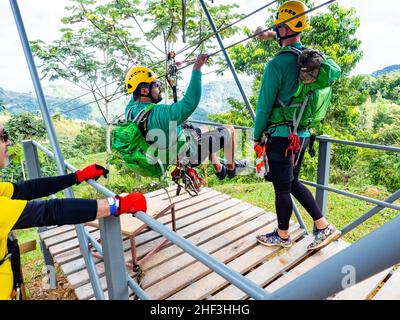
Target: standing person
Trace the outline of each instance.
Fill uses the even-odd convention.
[[[260,142],[265,131],[267,136],[266,150],[268,159],[269,171],[265,178],[273,183],[275,194],[275,201],[278,223],[278,228],[271,233],[257,236],[257,240],[265,246],[276,246],[289,247],[293,244],[289,234],[289,223],[293,209],[291,194],[295,197],[312,217],[316,227],[314,241],[308,246],[309,250],[320,249],[339,237],[342,233],[326,220],[312,194],[298,179],[305,151],[310,139],[310,134],[307,129],[299,128],[297,133],[300,140],[300,149],[297,153],[293,153],[294,159],[289,152],[294,150],[288,138],[292,134],[293,124],[287,122],[275,124],[272,120],[273,109],[289,105],[298,87],[299,70],[296,56],[287,52],[292,47],[302,50],[301,37],[301,32],[309,26],[306,15],[302,15],[285,23],[289,19],[306,11],[305,5],[299,1],[288,1],[279,8],[276,15],[275,26],[275,32],[265,32],[258,35],[259,40],[265,40],[276,37],[281,47],[281,52],[267,63],[263,76],[257,106],[254,133],[254,149],[259,152],[261,147]],[[259,27],[254,33],[259,33],[263,30]]]
[[[156,76],[149,68],[141,66],[133,67],[126,76],[126,88],[128,93],[132,93],[132,98],[126,108],[125,113],[127,121],[133,121],[143,110],[147,110],[139,126],[141,133],[156,149],[165,151],[169,156],[169,150],[176,149],[176,154],[161,160],[165,164],[175,164],[175,158],[181,156],[189,139],[190,150],[189,161],[193,168],[210,158],[218,179],[222,180],[227,176],[232,179],[238,172],[247,166],[247,160],[238,161],[234,159],[235,132],[233,127],[228,125],[222,126],[211,131],[204,127],[194,127],[186,122],[197,107],[200,101],[202,90],[202,76],[201,69],[208,59],[208,54],[199,54],[194,64],[190,82],[185,94],[182,99],[175,103],[169,104],[161,104],[162,98],[162,92],[161,85]],[[152,130],[160,130],[166,138],[152,141],[149,133]],[[222,148],[225,152],[226,163],[221,163],[216,154]]]
[[[17,183],[0,182],[0,300],[7,300],[15,298],[20,288],[21,283],[19,252],[16,243],[7,238],[11,230],[21,229],[34,227],[83,223],[102,218],[140,211],[146,212],[147,206],[145,197],[140,193],[132,193],[124,197],[119,196],[96,200],[88,199],[57,199],[45,201],[41,200],[32,200],[50,195],[76,184],[92,179],[97,179],[102,176],[107,177],[109,171],[95,163],[81,170],[77,170],[75,173],[54,177],[35,179]],[[9,163],[8,148],[11,143],[7,132],[0,123],[0,168],[6,167]]]

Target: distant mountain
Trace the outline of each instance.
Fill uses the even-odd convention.
[[[384,68],[380,70],[376,71],[372,73],[372,76],[376,77],[380,77],[381,76],[389,73],[400,72],[400,64],[394,64],[396,65],[391,65]]]
[[[22,112],[30,112],[37,113],[41,111],[35,94],[29,93],[21,93],[12,91],[8,91],[0,88],[0,100],[5,106],[6,110],[12,114]],[[67,112],[62,115],[66,118],[86,120],[88,119],[92,119],[92,108],[89,106],[81,106],[85,103],[75,100],[70,102],[68,99],[51,96],[46,96],[45,98],[51,114],[58,111],[62,113]]]
[[[232,97],[238,100],[243,100],[238,87],[234,80],[220,80],[206,83],[203,86],[202,93],[202,97],[198,108],[192,116],[193,119],[198,120],[207,120],[207,115],[210,113],[223,113],[227,112],[231,108],[228,102],[228,98]],[[248,96],[252,94],[251,83],[250,81],[241,80],[241,83],[245,92]]]
[[[87,120],[96,120],[100,123],[105,123],[97,108],[86,105],[87,99],[90,103],[90,96],[84,97],[84,101],[74,100],[70,102],[68,97],[74,98],[80,95],[67,87],[59,86],[46,88],[46,92],[50,94],[45,97],[51,114],[59,110],[65,118]],[[228,101],[229,96],[242,101],[240,92],[234,80],[220,80],[204,83],[202,91],[202,98],[198,107],[191,118],[198,120],[207,120],[208,113],[220,113],[227,112],[230,108]],[[0,100],[5,106],[7,111],[13,114],[21,112],[28,112],[39,113],[40,109],[36,97],[35,93],[21,93],[12,91],[8,91],[0,88]],[[120,98],[109,107],[113,114],[122,114],[127,103],[127,98]],[[241,83],[247,95],[252,95],[251,82],[242,80]]]

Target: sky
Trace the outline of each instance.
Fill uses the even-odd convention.
[[[351,74],[368,74],[392,64],[399,64],[400,60],[398,36],[400,32],[399,14],[400,10],[400,0],[338,0],[339,4],[346,7],[355,7],[361,23],[357,36],[362,42],[362,49],[364,53],[364,57]],[[32,83],[8,0],[0,0],[0,38],[1,42],[0,53],[0,87],[7,90],[23,92],[33,91]],[[69,0],[19,0],[18,2],[29,40],[40,39],[47,42],[57,39],[59,35],[58,31],[62,25],[60,20],[65,14],[64,7],[69,4]],[[265,9],[239,25],[245,25],[254,30],[259,25],[263,26],[269,13]],[[264,5],[268,1],[252,0],[235,0],[240,6],[240,12],[245,13],[251,12]],[[233,0],[214,0],[214,4],[222,4],[231,3]],[[211,75],[204,80],[215,80],[215,76]],[[324,0],[315,0],[316,4],[324,3]],[[224,77],[233,77],[229,74]]]

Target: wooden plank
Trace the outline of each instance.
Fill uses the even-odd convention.
[[[77,238],[74,238],[74,239],[66,241],[62,243],[49,247],[49,250],[50,252],[53,256],[63,252],[68,251],[75,248],[79,246],[79,242]],[[100,235],[100,231],[98,230],[91,233],[91,235],[95,238],[99,237]]]
[[[232,232],[245,221],[247,221],[242,219],[252,219],[260,215],[264,211],[261,209],[255,210],[251,207],[243,210],[241,209],[246,207],[244,202],[239,205],[229,209],[229,211],[233,211],[235,213],[243,212],[241,214],[225,221],[201,232],[193,235],[187,239],[191,243],[202,247],[207,245],[205,244],[215,238],[218,239],[215,241],[221,241],[218,237],[222,237],[222,239],[221,245],[223,245],[232,238],[223,238],[227,233]],[[182,249],[174,245],[160,251],[150,259],[143,264],[143,269],[148,270],[162,264],[167,261],[170,261],[174,258],[184,253]],[[214,250],[216,242],[214,242],[208,246],[210,250]],[[271,215],[268,215],[268,221],[272,222],[275,217]],[[168,262],[168,265],[173,265],[173,262]]]
[[[188,225],[196,222],[225,209],[236,205],[242,201],[236,199],[232,199],[229,197],[225,197],[222,195],[207,200],[200,203],[196,205],[194,209],[199,208],[204,205],[203,209],[192,212],[190,207],[185,209],[176,211],[176,223],[177,231]],[[142,233],[135,238],[137,245],[153,240],[160,237],[160,233],[150,230]],[[164,216],[157,220],[170,228],[171,222],[170,216]]]
[[[47,248],[51,248],[50,247],[59,243],[64,242],[71,239],[78,237],[74,228],[73,230],[54,236],[50,238],[47,238],[44,242]],[[98,229],[90,226],[86,226],[88,227],[85,227],[87,231],[92,232]]]
[[[183,208],[179,206],[175,207],[175,209],[177,216],[177,221],[183,218],[198,212],[202,211],[219,203],[227,200],[232,199],[229,195],[223,194],[216,195],[210,198],[207,193],[206,196],[208,197],[199,196],[198,202],[194,201],[191,206],[187,206]],[[165,217],[160,217],[159,221],[165,224],[171,222],[171,216],[163,216]],[[241,201],[238,198],[237,201]]]
[[[393,272],[393,273],[383,286],[373,298],[373,300],[400,300],[400,266],[398,269]]]
[[[310,253],[307,249],[307,247],[311,241],[312,236],[307,236],[299,242],[294,244],[292,247],[281,251],[280,254],[262,264],[247,274],[246,277],[260,286],[264,286],[274,280],[288,269],[297,263],[305,259]],[[213,299],[220,300],[234,299],[235,300],[242,300],[248,297],[246,293],[245,293],[231,284],[230,286],[221,291],[213,296]]]
[[[201,300],[206,298],[229,283],[225,278],[214,272],[197,281],[168,298],[168,300]],[[269,259],[271,255],[273,255],[282,250],[282,248],[277,246],[273,247],[268,247],[258,244],[257,246],[242,255],[228,264],[229,267],[241,274],[245,273],[264,261]],[[303,230],[298,228],[294,230],[290,230],[291,236],[294,242],[305,233]]]
[[[152,299],[164,299],[180,290],[188,285],[212,272],[210,269],[200,262],[197,261],[182,269],[180,268],[174,273],[165,278],[154,283],[149,287],[147,287],[151,273],[147,272],[145,274],[142,284],[146,291]],[[235,228],[236,233],[226,234],[228,239],[236,239],[228,245],[211,254],[213,257],[224,263],[228,263],[257,244],[255,237],[259,233],[261,228],[271,231],[274,227],[270,219],[267,215],[263,215],[253,220],[236,229]],[[207,252],[210,252],[203,248],[201,248]],[[154,273],[154,269],[149,271]],[[225,236],[224,234],[221,238]]]
[[[67,264],[61,266],[62,271],[66,274],[74,273],[67,278],[70,284],[75,287],[89,281],[88,272],[84,269],[85,265],[82,257],[81,261],[73,261]],[[230,226],[229,225],[230,221],[227,214],[222,211],[216,218],[223,222],[223,225],[217,227],[219,231],[214,232],[215,227],[208,227],[207,232],[203,241],[204,242],[213,237],[219,232],[223,232],[229,230]],[[244,218],[240,219],[241,223],[245,222],[245,218],[250,219],[256,216],[257,212],[253,215],[248,213],[250,205],[242,202],[240,205],[233,208],[229,208],[227,211],[228,214],[234,215],[241,212],[241,210],[248,210],[243,213]],[[196,230],[196,225],[200,229],[204,221],[198,221],[197,223],[188,226],[180,230],[179,234],[184,237],[191,234],[193,231],[192,229]],[[159,243],[154,241],[151,246],[147,244],[143,246],[139,246],[137,249],[137,253],[139,258],[143,256],[152,249]],[[125,252],[125,260],[127,261],[131,260],[130,243],[123,247],[129,250]],[[105,272],[104,265],[102,262],[97,265],[98,274],[102,276]],[[84,270],[73,273],[79,268]],[[163,241],[162,237],[157,241]],[[180,253],[184,252],[180,249]],[[170,255],[168,259],[172,259]],[[144,265],[142,269],[146,269]]]
[[[349,243],[345,242],[341,240],[338,240],[333,242],[327,246],[318,251],[310,257],[281,277],[276,280],[264,288],[269,292],[273,292],[282,287],[299,276],[303,274],[327,259],[349,246]]]
[[[187,192],[181,192],[179,196],[175,196],[177,195],[174,193],[170,193],[170,198],[169,198],[167,194],[162,194],[162,196],[158,196],[155,198],[151,198],[151,201],[168,201],[168,203],[171,197],[171,199],[172,202],[177,203],[185,201],[189,199],[193,199],[197,197],[195,197],[190,196]],[[217,191],[209,188],[203,188],[200,192],[198,196],[202,194],[208,193],[213,191],[215,192]]]
[[[209,236],[211,233],[208,231],[214,226],[219,224],[224,223],[229,219],[229,221],[240,221],[240,223],[244,222],[252,217],[248,212],[246,217],[240,213],[252,206],[245,203],[241,203],[234,207],[203,219],[178,230],[177,233],[184,238],[188,238],[196,234],[206,230]],[[163,240],[163,237],[146,243],[142,245],[137,248],[138,256],[143,256]],[[229,229],[227,229],[220,232],[224,232]]]
[[[33,240],[26,242],[19,245],[20,254],[23,254],[31,251],[36,250],[36,240]]]
[[[49,230],[45,231],[39,233],[40,238],[43,240],[47,239],[47,238],[55,236],[68,231],[74,230],[74,226],[72,225],[66,225],[54,228],[53,228]]]
[[[333,300],[366,300],[373,292],[383,280],[384,280],[391,270],[391,268],[383,271],[365,280],[334,295]]]
[[[260,286],[263,286],[269,283],[295,263],[303,259],[305,255],[306,246],[310,243],[310,235],[303,240],[289,249],[282,256],[278,256],[272,259],[253,271],[246,275],[247,278]],[[304,273],[313,267],[345,247],[337,244],[339,243],[335,242],[322,249],[282,276],[267,286],[266,290],[271,292],[283,286],[298,276]],[[242,291],[233,285],[229,285],[224,289],[212,296],[212,299],[219,300],[241,300],[247,298],[247,294]]]
[[[153,248],[157,244],[164,239],[160,234],[150,231],[145,234],[146,238],[137,239],[141,236],[136,237],[136,241],[138,250],[138,257],[142,256]],[[83,258],[80,254],[80,251],[77,251],[75,255],[78,260],[72,259],[61,265],[62,273],[69,274],[81,270],[85,268],[85,264]],[[231,200],[220,203],[214,206],[217,215],[225,209],[233,208],[231,207],[241,201],[236,199],[235,200],[231,199]],[[205,215],[201,210],[195,214],[186,217],[188,224],[191,220],[199,223]],[[127,251],[126,258],[127,261],[131,260],[130,245],[130,241],[124,241],[123,246],[124,250]],[[178,232],[181,236],[184,231],[183,228],[179,228]],[[140,246],[147,243],[146,249],[140,249]],[[148,241],[157,239],[150,244],[148,244],[150,242]],[[181,212],[177,212],[178,218]],[[210,209],[208,214],[212,213]],[[56,259],[59,259],[59,256],[56,256]],[[240,207],[236,208],[240,210]],[[168,224],[167,227],[171,227]],[[143,240],[147,240],[146,242]]]
[[[221,261],[234,259],[236,254],[246,251],[255,245],[255,235],[259,233],[259,230],[265,228],[266,224],[271,224],[270,229],[272,230],[273,227],[269,218],[270,215],[263,215],[246,224],[248,228],[252,227],[253,232],[244,236],[247,233],[242,233],[242,237],[237,241],[219,251],[214,256]],[[189,283],[195,280],[197,276],[204,274],[205,275],[211,272],[210,270],[201,263],[198,262],[183,270],[193,270],[193,272],[184,272],[188,279],[180,279],[181,272],[178,272],[171,276],[174,279],[165,279],[159,283],[151,287],[151,293],[155,296],[149,295],[153,299],[160,299],[163,297],[158,297],[157,292],[160,285],[163,285],[163,292],[169,289],[165,286],[174,285],[174,281],[179,281],[180,285],[183,282]],[[76,289],[75,292],[79,299],[89,299],[93,294],[89,283]],[[106,286],[105,277],[101,277],[100,280],[104,290]],[[176,293],[174,291],[170,294]]]

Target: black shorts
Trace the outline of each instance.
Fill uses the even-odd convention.
[[[203,133],[199,127],[193,128],[194,132],[192,132],[191,139],[196,140],[191,142],[198,145],[194,148],[195,152],[192,154],[188,154],[189,161],[192,167],[196,167],[207,159],[211,153],[217,152],[225,147],[225,144],[230,143],[230,133],[228,129],[224,127],[219,127],[214,130],[208,131]]]
[[[310,138],[305,138],[305,142],[303,138],[300,139],[301,150],[295,155],[294,163],[298,160],[297,165],[293,168],[292,161],[292,157],[290,152],[288,152],[288,157],[285,156],[285,152],[289,145],[289,140],[285,137],[270,137],[267,144],[267,153],[269,168],[269,172],[266,176],[265,179],[272,182],[276,184],[283,184],[291,182],[296,178],[298,178],[301,166],[304,156],[307,147],[309,143]]]

